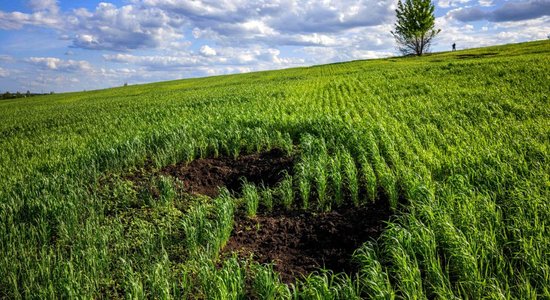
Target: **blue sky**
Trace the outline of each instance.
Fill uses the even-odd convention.
[[[101,1],[12,0],[0,2],[0,91],[64,92],[105,88],[115,86],[175,79],[312,65],[332,62],[392,56],[399,54],[390,32],[393,28],[396,0],[318,0],[258,0],[254,1],[232,0],[137,0]],[[434,0],[437,27],[442,30],[432,46],[432,51],[447,51],[455,41],[458,49],[534,40],[546,39],[550,33],[550,0]]]

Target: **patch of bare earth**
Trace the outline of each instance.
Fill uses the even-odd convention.
[[[258,263],[273,263],[275,271],[279,273],[283,282],[289,283],[320,268],[325,268],[337,272],[356,273],[357,267],[351,259],[354,251],[366,241],[378,237],[384,229],[384,221],[388,221],[390,214],[389,206],[380,201],[367,207],[357,208],[353,207],[341,208],[329,212],[317,213],[306,211],[283,211],[260,215],[254,218],[240,216],[236,218],[236,223],[233,233],[224,250],[226,254],[233,252],[244,258],[253,257]]]
[[[239,191],[242,185],[242,179],[246,179],[249,182],[258,185],[262,184],[267,187],[270,187],[281,181],[284,175],[284,171],[290,172],[292,168],[294,159],[292,156],[288,156],[283,150],[277,149],[273,149],[265,152],[240,156],[236,159],[230,157],[226,157],[199,159],[193,161],[188,164],[179,164],[167,166],[160,171],[161,174],[168,175],[176,177],[183,182],[185,190],[192,194],[200,194],[214,197],[219,193],[219,188],[224,186],[233,191]]]

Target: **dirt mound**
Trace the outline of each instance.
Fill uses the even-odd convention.
[[[214,198],[218,193],[219,187],[225,186],[231,191],[240,191],[242,183],[242,178],[244,178],[249,182],[258,185],[262,184],[267,187],[273,186],[283,179],[283,171],[290,172],[292,168],[294,159],[292,156],[288,156],[283,150],[277,149],[273,149],[266,152],[240,156],[236,159],[230,157],[226,157],[199,159],[195,160],[188,164],[179,164],[168,166],[162,169],[159,173],[176,177],[183,182],[185,190],[190,193],[206,195]]]
[[[223,251],[227,255],[232,252],[236,252],[243,258],[253,256],[254,260],[260,263],[273,263],[275,271],[279,272],[284,283],[292,282],[301,275],[306,275],[322,267],[338,272],[355,273],[358,267],[350,260],[353,253],[362,243],[380,235],[384,227],[383,222],[388,220],[390,215],[389,205],[383,201],[379,201],[367,207],[357,208],[341,208],[330,212],[318,213],[303,211],[282,211],[270,214],[259,215],[252,219],[245,217],[237,217],[235,227],[231,237]]]

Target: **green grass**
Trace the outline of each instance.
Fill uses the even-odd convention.
[[[533,299],[550,297],[550,77],[550,41],[527,43],[434,54],[419,58],[393,58],[273,71],[174,81],[78,93],[67,93],[0,102],[0,298],[186,298],[243,299],[251,295],[267,299],[436,298],[500,298]],[[358,276],[319,272],[286,287],[272,268],[247,261],[218,255],[230,236],[235,210],[243,206],[251,216],[264,207],[282,206],[326,210],[348,203],[358,206],[388,198],[395,213],[379,241],[367,241],[355,254],[361,267]],[[150,158],[156,167],[197,158],[256,152],[273,148],[299,152],[295,172],[271,190],[247,185],[244,197],[223,192],[219,198],[192,197],[182,192],[176,179],[168,177],[151,178],[139,187],[123,175],[141,167]]]

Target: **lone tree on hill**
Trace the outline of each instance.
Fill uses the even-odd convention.
[[[397,21],[395,25],[395,31],[391,32],[395,39],[401,52],[405,55],[414,54],[420,56],[428,51],[433,38],[441,31],[435,28],[434,6],[430,0],[404,0],[404,2],[399,0],[396,12]]]

